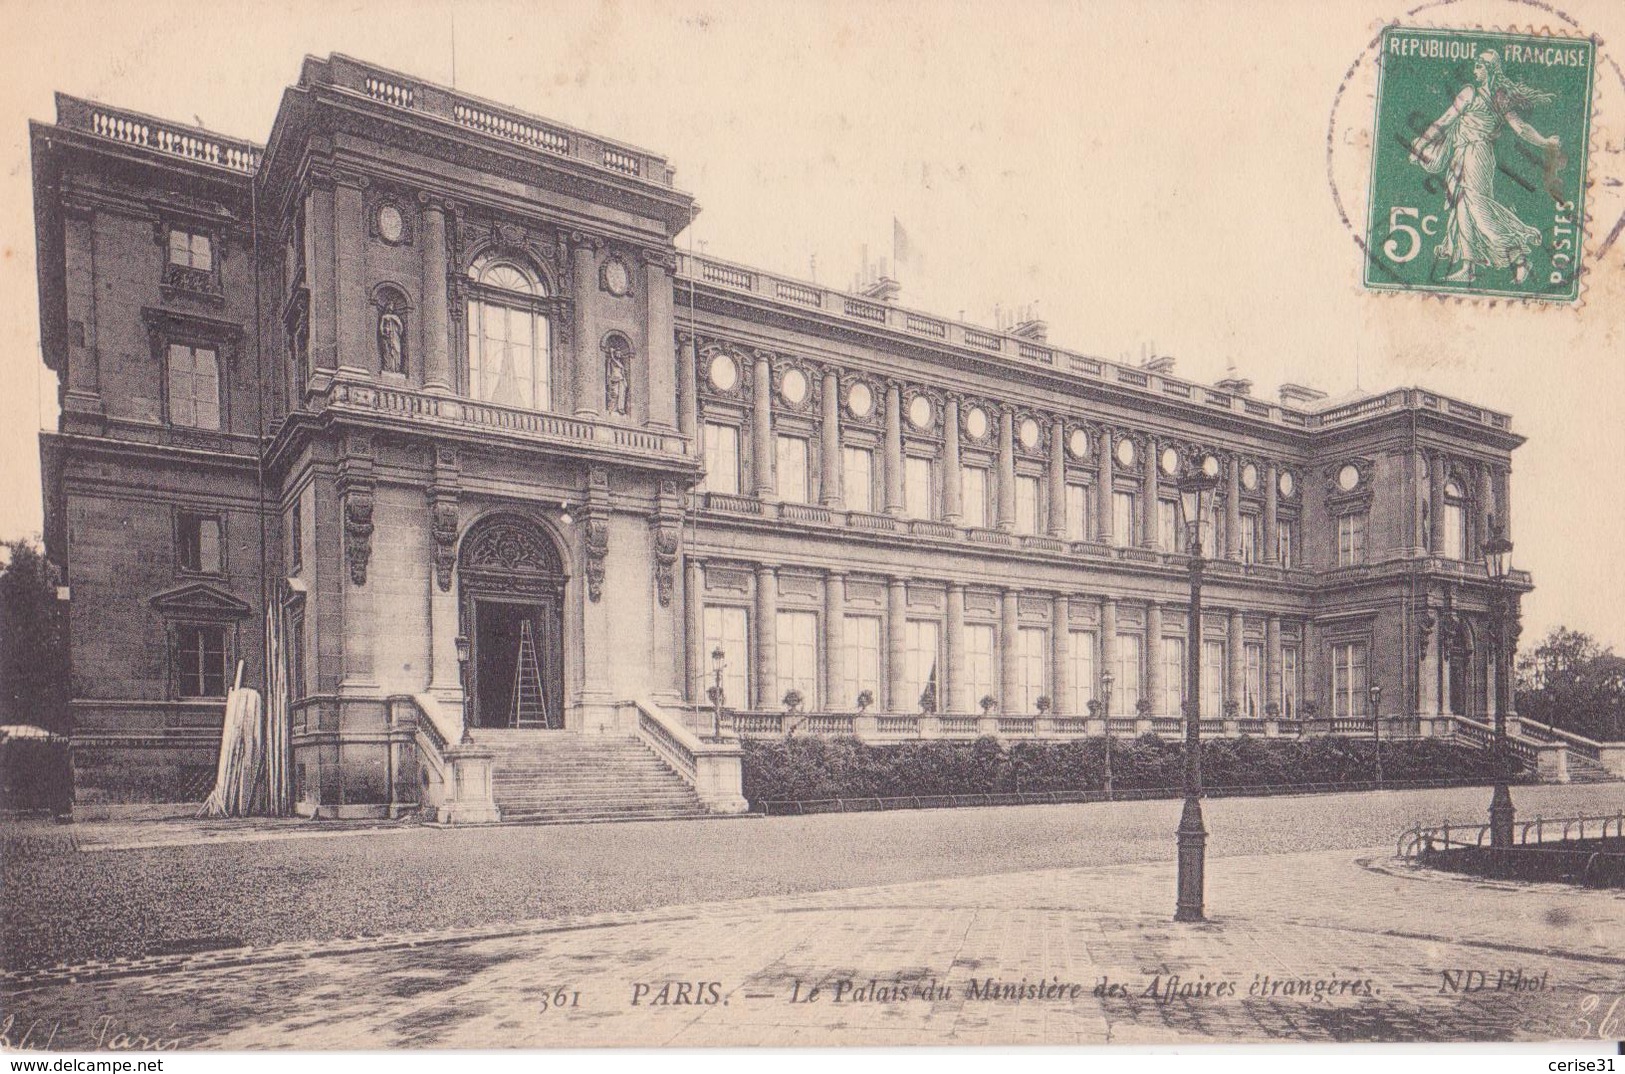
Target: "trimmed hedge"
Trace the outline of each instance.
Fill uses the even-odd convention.
[[[54,735],[48,738],[0,738],[0,810],[17,811],[49,811],[62,816],[71,812],[73,797],[73,773],[69,742],[66,738]]]
[[[971,741],[928,740],[892,745],[869,745],[854,737],[744,739],[744,794],[751,802],[1102,790],[1104,786],[1105,738],[1092,738],[1061,742],[1029,741],[1005,742],[990,736]],[[1368,782],[1377,776],[1374,742],[1329,736],[1298,740],[1245,738],[1203,741],[1203,780],[1210,787],[1239,787]],[[1482,751],[1435,738],[1382,743],[1382,772],[1385,781],[1494,780],[1496,759]],[[1112,742],[1113,787],[1120,790],[1179,790],[1184,778],[1184,743],[1149,735]],[[1507,766],[1508,775],[1518,774],[1516,761]]]

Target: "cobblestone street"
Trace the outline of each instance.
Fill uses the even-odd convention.
[[[970,811],[778,821],[544,829],[519,833],[554,851],[606,834],[648,871],[648,894],[640,908],[433,925],[345,939],[303,938],[217,950],[146,950],[142,957],[13,975],[6,992],[7,1040],[75,1049],[128,1041],[178,1041],[185,1048],[525,1048],[606,1045],[1069,1044],[1263,1040],[1501,1040],[1620,1036],[1602,1021],[1625,988],[1625,898],[1556,886],[1483,882],[1407,868],[1355,818],[1477,801],[1477,789],[1430,797],[1356,796],[1209,803],[1215,846],[1232,848],[1287,829],[1315,833],[1341,815],[1368,845],[1274,853],[1215,853],[1208,858],[1208,924],[1174,925],[1169,803]],[[806,871],[836,857],[828,848],[850,839],[850,859],[873,863],[902,831],[977,844],[1001,831],[1007,845],[978,876],[962,851],[959,875],[855,885],[833,868],[821,889],[753,896],[746,862],[735,861],[736,889],[706,898],[658,901],[683,863],[645,847],[646,838],[751,836],[765,852],[786,839],[806,843]],[[1079,821],[1098,826],[1091,854],[1125,862],[1010,869],[1038,845]],[[364,856],[450,833],[420,832],[252,844],[312,860],[339,847]],[[1529,812],[1613,808],[1618,788],[1521,788]],[[94,850],[68,856],[78,866],[156,852]],[[700,856],[688,864],[701,877],[721,866]],[[808,883],[808,873],[785,870],[781,884]],[[197,909],[176,898],[173,913],[189,918]],[[164,853],[224,853],[216,845]],[[905,866],[923,870],[923,851]],[[358,882],[355,899],[375,898]]]

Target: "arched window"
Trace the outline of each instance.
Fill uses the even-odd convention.
[[[541,410],[551,409],[550,332],[544,304],[545,286],[523,267],[506,260],[481,261],[470,270],[471,284],[467,310],[468,348],[468,394],[476,399],[513,407]]]
[[[1467,535],[1467,502],[1463,487],[1459,481],[1452,479],[1446,483],[1444,493],[1443,530],[1443,552],[1445,556],[1458,560],[1468,560]]]

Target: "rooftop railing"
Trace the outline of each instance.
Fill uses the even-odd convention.
[[[1288,428],[1317,429],[1346,425],[1389,412],[1409,409],[1428,410],[1504,432],[1511,429],[1509,416],[1417,388],[1402,388],[1321,410],[1303,410],[1177,378],[1168,374],[1067,350],[1011,333],[951,320],[733,262],[679,252],[677,277],[793,306],[864,327],[886,329],[902,335],[1001,357],[1016,365],[1045,366],[1088,381],[1110,384],[1122,390],[1180,400]]]
[[[152,151],[247,175],[255,172],[261,157],[261,147],[251,142],[225,137],[202,129],[169,122],[127,110],[112,108],[58,93],[56,100],[58,125]]]

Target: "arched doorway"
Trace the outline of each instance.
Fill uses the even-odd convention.
[[[1478,629],[1463,618],[1457,622],[1448,639],[1449,643],[1444,652],[1445,661],[1444,682],[1446,693],[1445,711],[1455,715],[1477,718],[1488,712],[1486,668],[1484,660],[1475,658],[1482,640]]]
[[[560,729],[563,725],[563,599],[566,580],[559,551],[550,536],[536,523],[517,514],[499,514],[476,521],[462,540],[458,560],[459,585],[462,596],[462,629],[470,644],[468,695],[471,727]]]

